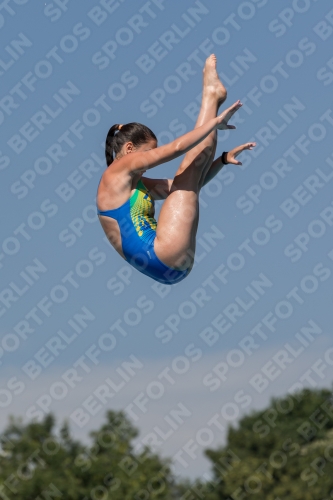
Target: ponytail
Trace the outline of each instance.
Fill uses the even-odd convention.
[[[115,132],[120,130],[122,126],[123,125],[115,124],[109,130],[106,138],[105,149],[105,154],[107,166],[108,166],[112,163],[114,159],[113,154],[114,156],[114,151],[113,140],[115,136]]]
[[[123,145],[127,142],[132,142],[135,147],[137,147],[152,139],[158,141],[155,135],[147,126],[134,122],[123,125],[115,124],[109,130],[106,138],[105,149],[105,154],[107,166],[109,166],[120,151]]]

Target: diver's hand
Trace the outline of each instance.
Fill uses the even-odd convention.
[[[248,143],[238,146],[227,153],[224,157],[225,162],[228,164],[242,165],[242,163],[236,159],[238,155],[242,153],[245,150],[252,150],[256,145],[256,143],[250,142],[252,143]]]
[[[242,105],[242,104],[239,100],[230,107],[221,113],[217,118],[218,123],[216,128],[220,130],[235,129],[236,127],[232,125],[228,125],[228,122],[233,115]]]

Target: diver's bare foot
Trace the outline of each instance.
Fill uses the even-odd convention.
[[[208,97],[216,99],[220,106],[226,99],[227,95],[227,91],[222,83],[219,78],[216,68],[217,59],[215,55],[213,54],[206,59],[205,66],[203,72],[203,94]]]

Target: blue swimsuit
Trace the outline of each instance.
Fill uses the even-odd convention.
[[[154,215],[154,201],[149,192],[140,179],[135,191],[129,199],[121,207],[111,210],[103,211],[97,210],[97,214],[117,220],[120,230],[122,241],[122,247],[123,253],[128,263],[144,274],[161,283],[166,284],[174,284],[179,282],[187,276],[189,269],[181,271],[169,267],[159,260],[154,251],[154,242],[156,235],[156,228],[157,224]]]

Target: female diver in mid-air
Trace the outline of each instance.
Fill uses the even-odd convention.
[[[231,117],[242,106],[239,100],[217,117],[219,106],[225,101],[227,93],[217,74],[216,67],[216,57],[212,54],[206,61],[203,74],[203,92],[200,112],[194,130],[165,145],[158,147],[155,134],[146,126],[136,123],[129,123],[125,125],[114,125],[109,131],[106,141],[106,160],[109,167],[103,174],[98,188],[97,203],[100,222],[110,242],[121,256],[134,267],[146,275],[159,282],[166,284],[176,284],[188,275],[194,263],[196,236],[199,218],[199,205],[198,201],[200,189],[212,179],[226,163],[241,164],[236,158],[244,149],[252,149],[256,143],[247,143],[236,148],[213,161],[217,142],[217,130],[234,129],[228,122]],[[186,154],[177,171],[174,179],[151,179],[141,176],[148,170],[182,155]],[[154,217],[154,199],[165,199],[157,223]]]

